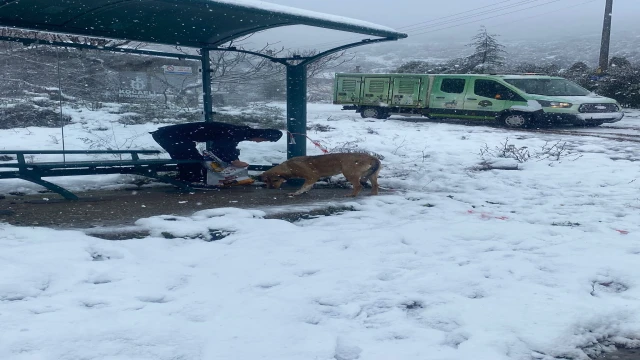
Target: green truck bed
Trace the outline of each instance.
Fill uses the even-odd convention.
[[[336,74],[334,88],[334,104],[366,106],[394,106],[406,108],[424,108],[428,107],[428,97],[433,77],[429,75],[401,74]]]

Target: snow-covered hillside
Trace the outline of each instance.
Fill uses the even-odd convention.
[[[435,64],[445,62],[452,59],[468,56],[472,53],[472,49],[467,46],[468,42],[455,42],[427,41],[416,43],[410,38],[405,41],[363,47],[355,49],[356,56],[353,61],[341,67],[340,71],[349,71],[356,66],[360,66],[362,71],[389,72],[405,62],[413,60],[420,60]],[[593,67],[597,66],[599,56],[600,42],[599,36],[590,36],[550,39],[505,40],[497,38],[505,47],[507,65],[515,65],[523,63],[542,65],[548,65],[555,64],[564,69],[577,62],[584,62]],[[610,56],[625,57],[632,63],[640,63],[640,35],[633,33],[614,34],[611,44]]]

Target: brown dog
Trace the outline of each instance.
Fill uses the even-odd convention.
[[[378,174],[381,168],[381,164],[380,160],[373,156],[363,153],[337,153],[315,156],[302,156],[292,158],[266,171],[261,175],[262,181],[266,183],[267,187],[273,189],[279,189],[283,182],[291,178],[301,178],[305,179],[303,186],[297,191],[290,195],[299,195],[310,190],[317,181],[321,178],[336,175],[342,173],[345,177],[353,186],[353,191],[349,196],[355,197],[362,189],[362,184],[370,180],[372,185],[371,195],[378,195],[378,186],[377,180]]]

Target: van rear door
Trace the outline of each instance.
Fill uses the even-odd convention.
[[[361,77],[338,77],[337,80],[336,97],[334,100],[334,104],[356,104],[360,101],[361,83]]]

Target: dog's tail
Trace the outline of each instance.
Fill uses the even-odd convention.
[[[372,163],[369,169],[364,173],[360,179],[360,183],[364,185],[368,182],[372,175],[373,175],[379,172],[381,168],[381,161],[376,158],[372,158]]]

